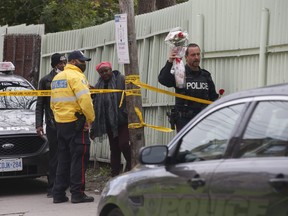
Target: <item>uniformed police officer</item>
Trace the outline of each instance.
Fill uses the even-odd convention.
[[[47,197],[52,198],[52,190],[55,178],[58,161],[57,156],[57,150],[58,144],[56,127],[53,113],[50,107],[50,97],[38,97],[37,100],[35,113],[36,119],[36,130],[39,137],[44,135],[43,123],[44,111],[45,113],[46,133],[49,144],[49,165],[48,186],[48,190]],[[51,65],[53,69],[46,75],[40,80],[38,88],[40,90],[51,90],[51,83],[53,79],[59,72],[63,71],[65,66],[67,62],[65,55],[58,53],[54,53],[51,57]]]
[[[84,193],[85,189],[85,173],[89,159],[90,147],[89,130],[95,117],[89,86],[88,82],[84,74],[86,67],[86,61],[90,61],[91,59],[84,56],[82,52],[78,50],[71,52],[68,58],[68,64],[65,66],[64,71],[56,75],[53,80],[51,86],[51,108],[55,117],[57,128],[58,150],[58,165],[56,174],[56,178],[53,189],[53,203],[59,203],[66,202],[69,200],[65,192],[70,185],[71,199],[71,203],[93,202],[95,198],[88,196]]]
[[[158,77],[158,81],[163,85],[167,87],[174,87],[176,93],[198,98],[214,101],[219,97],[215,89],[215,85],[212,79],[211,75],[208,71],[203,69],[199,67],[201,56],[201,51],[199,46],[194,43],[190,43],[187,47],[185,54],[186,63],[185,68],[185,80],[186,80],[184,88],[180,88],[176,87],[176,83],[174,75],[171,71],[173,65],[173,61],[177,58],[177,52],[172,49],[169,54],[169,58],[164,67],[162,68]],[[177,132],[178,132],[194,117],[203,109],[208,105],[205,104],[179,98],[176,97],[175,102],[175,107],[169,116],[171,122],[175,123]]]

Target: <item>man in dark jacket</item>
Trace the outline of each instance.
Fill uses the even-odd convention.
[[[97,137],[101,137],[106,134],[108,135],[110,149],[111,171],[111,176],[115,176],[119,174],[121,169],[121,151],[126,161],[126,165],[125,170],[127,171],[131,169],[131,150],[129,141],[128,118],[126,107],[126,101],[125,99],[119,108],[122,92],[116,92],[114,93],[109,93],[97,94],[93,96],[95,115],[95,120],[92,125],[90,133],[90,137],[93,141]],[[120,72],[116,70],[112,71],[112,66],[110,62],[102,62],[96,66],[96,70],[97,70],[100,76],[99,80],[95,86],[96,89],[114,89],[125,90],[125,77]]]
[[[214,101],[219,97],[215,89],[215,85],[212,79],[211,75],[207,70],[200,68],[201,51],[199,45],[192,43],[187,46],[187,49],[185,55],[186,62],[185,69],[185,84],[184,88],[180,88],[176,87],[175,77],[171,70],[173,65],[173,61],[177,58],[177,52],[173,50],[170,53],[169,58],[164,67],[162,68],[158,77],[158,81],[163,85],[167,87],[174,87],[176,93],[198,98],[207,100]],[[170,123],[175,124],[177,132],[178,132],[194,117],[202,110],[208,105],[199,102],[182,99],[176,97],[175,102],[175,107],[169,115]]]
[[[52,198],[52,190],[56,174],[57,164],[58,164],[57,155],[57,148],[58,144],[56,127],[54,118],[53,113],[50,107],[50,97],[38,97],[36,107],[36,131],[39,136],[44,136],[43,122],[43,118],[45,113],[46,133],[49,144],[49,164],[48,187],[48,192],[47,197]],[[53,69],[45,76],[40,80],[38,90],[51,90],[51,83],[55,75],[64,70],[67,60],[65,56],[58,53],[56,53],[51,56],[51,65]]]

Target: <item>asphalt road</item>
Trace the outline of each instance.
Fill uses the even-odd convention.
[[[42,179],[20,179],[0,180],[0,216],[80,216],[96,216],[96,212],[97,204],[100,196],[91,191],[88,191],[87,194],[93,196],[96,200],[92,203],[72,204],[69,200],[69,202],[57,204],[53,204],[52,198],[46,198],[46,190],[47,184],[46,180],[41,178]],[[68,197],[70,198],[69,192],[67,192]]]

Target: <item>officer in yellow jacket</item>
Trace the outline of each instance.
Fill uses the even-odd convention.
[[[53,203],[59,203],[66,202],[70,199],[66,195],[65,191],[70,185],[71,198],[71,202],[74,203],[93,202],[95,198],[88,196],[84,193],[85,189],[85,173],[89,159],[90,149],[89,131],[91,124],[94,120],[95,116],[88,82],[84,74],[86,67],[86,61],[90,61],[91,59],[84,56],[83,52],[76,50],[68,55],[68,62],[63,71],[55,76],[51,85],[51,108],[54,114],[57,128],[58,150],[58,165],[56,175],[56,179],[53,188]]]

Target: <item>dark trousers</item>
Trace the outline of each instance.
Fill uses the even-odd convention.
[[[57,131],[54,127],[53,129],[48,123],[46,126],[46,133],[49,145],[49,166],[48,185],[48,193],[52,193],[52,190],[56,175],[57,166],[58,162],[57,152],[58,144],[57,135]]]
[[[197,108],[190,109],[178,107],[175,107],[176,113],[176,128],[177,134],[184,126],[185,128],[186,124],[190,122],[203,108]]]
[[[114,176],[119,175],[119,174],[121,170],[121,151],[126,161],[126,164],[125,171],[129,171],[131,168],[131,149],[129,141],[129,133],[128,126],[126,123],[125,125],[119,126],[118,129],[118,137],[113,137],[113,133],[109,127],[107,129],[107,133],[109,141],[110,149],[111,170],[111,175]]]
[[[177,133],[193,118],[178,118],[176,121],[176,129]]]
[[[70,186],[70,190],[72,197],[79,198],[83,196],[85,189],[85,173],[88,164],[90,151],[90,141],[88,132],[78,131],[75,130],[75,122],[70,123],[57,123],[58,152],[58,163],[56,175],[56,178],[53,189],[53,197],[56,199],[60,199],[64,197],[66,189]]]

